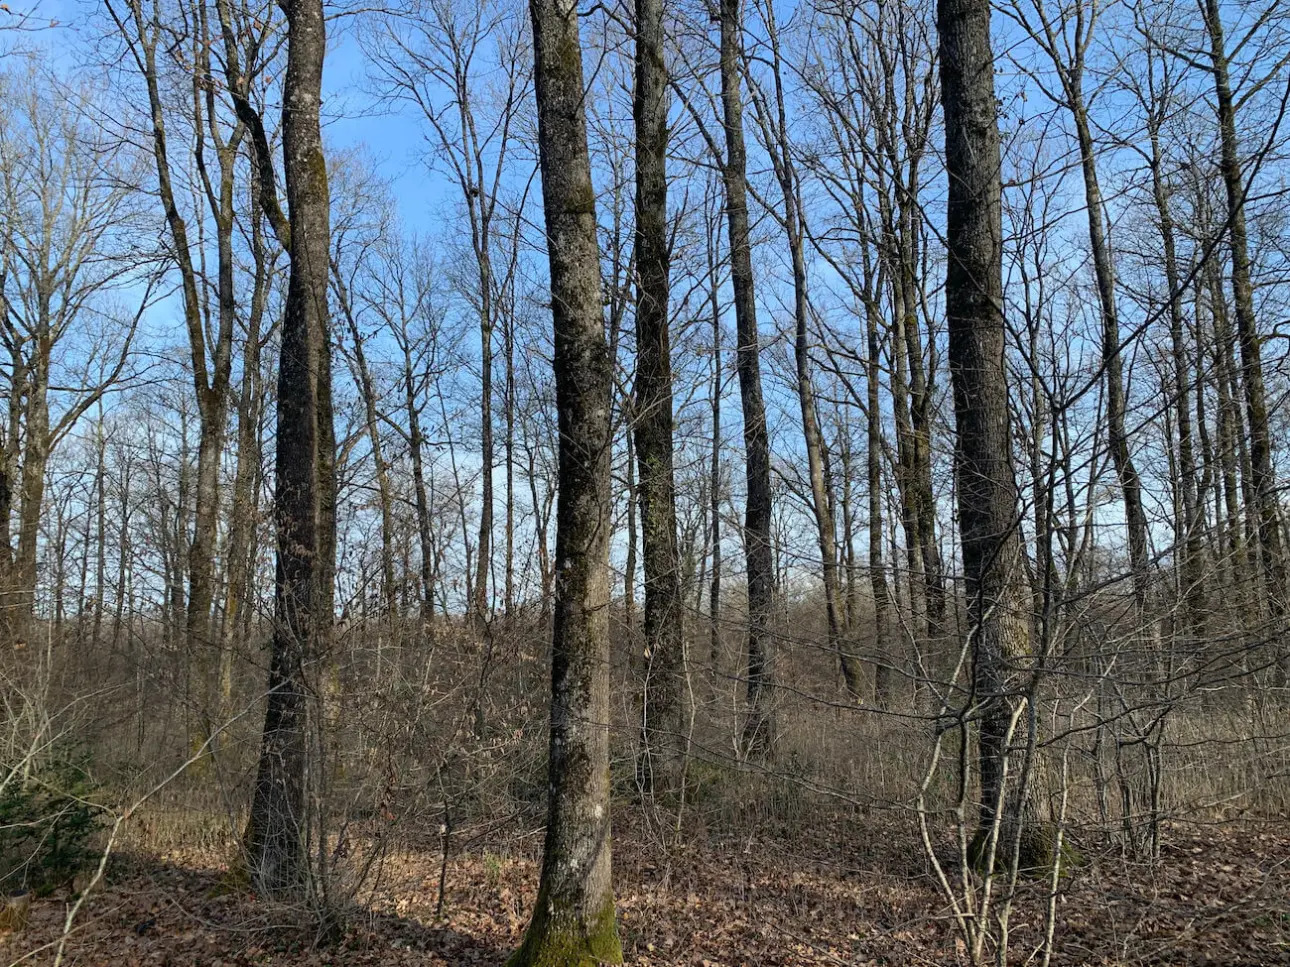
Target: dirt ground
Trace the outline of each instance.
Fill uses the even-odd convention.
[[[817,965],[954,965],[967,961],[950,909],[911,830],[858,817],[839,818],[804,836],[751,831],[741,838],[701,836],[671,848],[647,837],[641,816],[628,814],[617,821],[614,859],[621,933],[626,963],[650,967],[813,967]],[[114,859],[109,877],[87,898],[64,945],[62,963],[84,967],[189,967],[439,965],[502,965],[521,936],[536,889],[540,829],[519,837],[486,837],[449,856],[439,916],[442,855],[435,846],[389,850],[371,889],[357,898],[342,924],[324,941],[293,912],[228,889],[228,870],[213,851],[133,852]],[[1116,850],[1082,844],[1086,862],[1061,883],[1053,965],[1290,965],[1290,831],[1246,825],[1171,827],[1158,865],[1129,859]],[[0,961],[12,964],[54,964],[71,897],[63,893],[33,903],[27,930],[0,938]],[[1010,963],[1024,964],[1042,937],[1045,883],[1027,883],[1010,918]]]

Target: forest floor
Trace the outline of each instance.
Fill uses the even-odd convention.
[[[764,826],[739,838],[705,835],[670,849],[643,837],[641,816],[628,813],[617,820],[614,863],[625,962],[646,967],[814,967],[818,965],[951,965],[967,962],[953,919],[912,830],[866,817],[840,818],[803,834],[769,833]],[[539,833],[450,855],[441,913],[438,917],[441,856],[434,847],[389,853],[373,891],[327,944],[316,944],[314,932],[286,924],[299,917],[227,889],[228,875],[217,856],[199,851],[122,854],[79,912],[61,963],[72,965],[187,967],[324,967],[502,965],[520,937],[536,891]],[[1249,825],[1169,828],[1161,861],[1153,865],[1085,847],[1086,862],[1061,882],[1053,965],[1290,965],[1290,829]],[[0,938],[0,964],[53,964],[70,900],[61,894],[33,902],[28,929]],[[1024,964],[1043,933],[1046,883],[1027,883],[1011,918],[1011,963]]]

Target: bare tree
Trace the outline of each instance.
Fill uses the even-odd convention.
[[[612,888],[610,832],[608,624],[612,358],[606,342],[593,184],[587,138],[581,46],[576,7],[557,0],[534,0],[531,7],[534,41],[538,136],[548,250],[555,351],[553,362],[559,423],[559,471],[547,826],[540,883],[533,916],[511,967],[534,967],[554,961],[573,964],[622,963]]]
[[[747,157],[743,127],[743,24],[739,0],[719,0],[721,98],[726,149],[722,172],[726,194],[730,269],[737,329],[736,359],[742,405],[746,471],[746,501],[744,535],[747,581],[748,633],[747,637],[746,712],[742,741],[743,754],[755,757],[767,755],[774,743],[773,695],[774,681],[774,648],[770,626],[775,580],[771,526],[772,515],[769,442],[761,378],[755,287],[751,258],[751,240],[747,201]]]
[[[634,98],[636,165],[636,227],[635,260],[638,281],[636,307],[636,370],[634,387],[633,432],[639,474],[645,602],[644,606],[645,668],[642,775],[645,789],[654,789],[656,761],[675,760],[675,745],[680,732],[683,603],[677,535],[677,520],[673,460],[674,451],[671,346],[669,331],[671,242],[667,207],[668,79],[664,55],[663,0],[636,0],[636,80]]]
[[[321,84],[326,42],[322,0],[290,0],[284,5],[287,28],[287,63],[283,92],[283,152],[289,223],[276,226],[290,261],[278,380],[275,515],[277,531],[277,582],[268,697],[255,791],[245,840],[253,883],[268,895],[296,894],[307,885],[304,833],[309,811],[306,790],[310,719],[308,674],[328,656],[334,615],[335,519],[335,442],[332,421],[328,295],[330,252],[329,195],[320,126]],[[277,190],[262,183],[262,199]]]
[[[1238,102],[1232,90],[1222,8],[1217,0],[1204,0],[1201,10],[1209,40],[1209,60],[1213,78],[1220,147],[1219,168],[1226,197],[1226,230],[1230,247],[1231,286],[1249,442],[1251,505],[1254,521],[1254,538],[1264,580],[1264,606],[1277,624],[1273,635],[1281,634],[1280,625],[1287,612],[1287,582],[1272,457],[1267,400],[1252,279],[1245,202],[1247,189],[1241,160],[1236,111]],[[1279,676],[1283,683],[1290,679],[1290,653],[1281,647],[1278,654]],[[1270,7],[1260,13],[1244,35],[1247,39],[1260,29],[1276,8]]]
[[[949,334],[949,352],[958,439],[957,480],[963,563],[970,618],[975,718],[979,721],[980,827],[973,851],[988,868],[1019,855],[1024,866],[1034,865],[1036,845],[1020,756],[1011,751],[1023,743],[1032,653],[1031,605],[1021,533],[1019,499],[1013,465],[1004,348],[1000,150],[988,0],[938,0],[938,23],[947,169],[949,175],[946,300]]]
[[[0,340],[9,358],[4,373],[7,421],[0,457],[0,618],[7,641],[24,643],[31,633],[47,472],[52,452],[86,413],[127,374],[134,333],[151,298],[152,282],[144,278],[137,311],[128,314],[112,302],[115,290],[137,278],[137,261],[126,257],[128,231],[135,216],[128,186],[137,169],[129,153],[86,117],[92,105],[78,92],[56,103],[35,68],[23,75],[0,75],[5,104],[0,110],[0,206],[8,214],[0,223]],[[15,512],[18,532],[14,543],[10,523]]]

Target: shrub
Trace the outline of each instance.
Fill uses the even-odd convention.
[[[42,897],[71,881],[76,874],[97,862],[99,853],[94,844],[95,835],[103,823],[102,810],[90,802],[94,786],[81,763],[62,759],[24,778],[11,769],[5,777],[0,795],[0,893],[29,889]]]

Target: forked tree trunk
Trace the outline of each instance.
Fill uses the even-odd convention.
[[[310,711],[306,675],[327,656],[333,618],[334,528],[334,460],[331,404],[327,298],[330,239],[328,184],[320,130],[321,79],[325,50],[325,24],[321,0],[285,0],[288,54],[283,96],[284,167],[290,222],[288,245],[290,272],[284,318],[278,385],[275,515],[278,542],[275,611],[268,698],[259,764],[246,839],[250,872],[256,889],[270,895],[296,894],[304,884],[308,870],[303,841],[307,816],[306,770]]]

